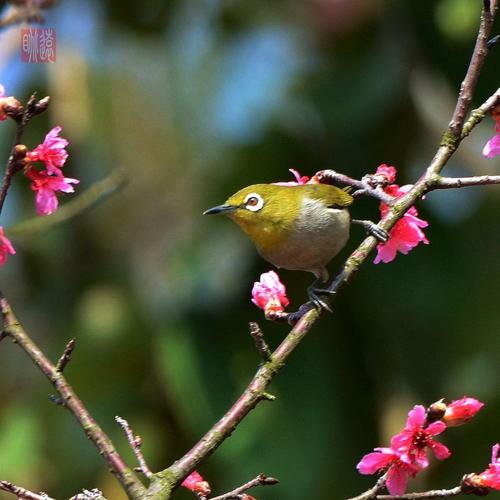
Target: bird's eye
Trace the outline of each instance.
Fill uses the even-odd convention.
[[[251,211],[257,211],[261,209],[264,204],[264,200],[263,199],[259,194],[255,193],[250,193],[245,199],[244,203],[246,208]]]

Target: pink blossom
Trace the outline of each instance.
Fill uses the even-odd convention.
[[[428,222],[419,218],[417,209],[412,206],[394,226],[389,233],[390,239],[384,244],[381,243],[377,245],[377,255],[374,261],[375,265],[381,262],[388,263],[394,260],[398,251],[405,255],[422,241],[425,245],[429,243],[421,228],[428,227]],[[388,194],[397,198],[402,196],[407,193],[412,186],[408,185],[400,187],[394,183],[385,187],[384,191]],[[384,165],[378,166],[377,174],[385,175],[389,179],[395,179],[395,168]],[[380,205],[381,216],[384,217],[389,210],[388,204],[382,202]]]
[[[383,177],[386,182],[390,184],[394,183],[396,176],[397,172],[395,167],[391,166],[389,166],[386,164],[381,164],[377,169],[376,174],[374,175]]]
[[[261,274],[260,281],[254,283],[252,291],[252,302],[267,313],[268,312],[274,312],[283,311],[285,307],[290,303],[286,295],[286,291],[285,286],[281,282],[278,275],[275,271],[269,271],[269,272]]]
[[[358,471],[362,474],[373,474],[379,471],[387,470],[386,487],[391,495],[401,495],[405,493],[409,477],[414,477],[422,469],[417,465],[409,462],[405,455],[391,448],[381,448],[375,448],[374,452],[366,454],[357,465]]]
[[[496,119],[495,135],[486,143],[483,149],[482,154],[487,158],[492,158],[500,154],[500,115]]]
[[[315,175],[311,179],[307,176],[301,176],[300,174],[297,170],[293,169],[288,170],[292,173],[296,180],[295,181],[281,182],[273,183],[274,185],[287,186],[294,186],[308,184],[319,183]]]
[[[498,443],[492,447],[492,459],[487,470],[475,476],[475,482],[478,486],[492,488],[500,491],[500,460],[498,456],[500,448],[500,446]]]
[[[434,440],[434,436],[441,434],[446,428],[446,424],[438,420],[426,426],[426,411],[424,407],[420,405],[416,405],[409,413],[405,428],[398,434],[393,437],[391,441],[391,448],[407,456],[410,462],[417,464],[420,468],[424,468],[428,466],[428,461],[426,453],[426,448],[430,448],[436,457],[440,460],[448,458],[451,454],[448,448],[440,442]]]
[[[35,201],[36,210],[38,215],[49,215],[56,211],[58,207],[58,199],[56,194],[57,190],[66,193],[71,193],[75,191],[71,184],[78,184],[79,180],[70,178],[66,178],[61,175],[49,175],[48,171],[39,171],[32,167],[26,171],[26,175],[32,180],[31,189],[36,192]]]
[[[462,425],[471,419],[484,405],[483,403],[474,398],[464,396],[463,398],[452,402],[446,406],[446,410],[442,420],[448,427]]]
[[[211,491],[209,483],[205,481],[201,475],[195,470],[181,483],[181,487],[182,486],[196,493],[200,493],[204,496],[210,495]]]
[[[60,170],[63,166],[68,156],[68,154],[65,148],[69,143],[67,140],[58,136],[62,129],[60,126],[55,126],[46,136],[43,143],[39,145],[32,151],[27,153],[27,157],[33,162],[38,161],[44,161],[48,174],[62,175]]]
[[[10,240],[5,236],[2,225],[0,228],[0,266],[3,266],[6,262],[8,254],[13,255],[17,252],[15,250]]]

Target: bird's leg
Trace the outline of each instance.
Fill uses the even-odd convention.
[[[369,220],[360,220],[352,219],[351,223],[360,225],[364,227],[370,235],[374,236],[376,239],[382,243],[386,243],[389,239],[389,235],[387,231],[381,228],[373,222]]]
[[[327,288],[322,288],[319,286],[326,284],[321,278],[317,278],[307,289],[309,299],[314,305],[318,310],[324,309],[331,313],[333,312],[329,305],[324,300],[320,298],[320,295],[334,295],[335,292]]]

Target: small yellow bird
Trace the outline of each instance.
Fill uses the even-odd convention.
[[[371,234],[381,241],[386,242],[389,234],[371,221],[359,220],[351,220],[347,207],[352,204],[353,198],[346,190],[327,184],[300,184],[296,185],[256,184],[242,189],[227,199],[225,203],[207,210],[204,214],[225,214],[241,227],[254,242],[260,255],[278,268],[313,272],[317,279],[308,289],[309,298],[317,307],[330,308],[318,295],[332,293],[317,285],[325,284],[328,279],[328,272],[325,265],[342,250],[348,240],[351,222],[363,225]]]

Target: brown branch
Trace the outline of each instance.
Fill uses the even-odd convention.
[[[263,474],[259,474],[256,478],[229,492],[220,496],[212,497],[208,500],[226,500],[242,498],[239,496],[246,491],[254,487],[259,486],[276,485],[279,481],[272,477],[267,477]]]
[[[35,493],[30,491],[26,489],[15,485],[8,481],[0,480],[0,490],[8,492],[16,495],[18,499],[39,500],[55,500],[44,493]]]
[[[471,130],[485,117],[487,113],[491,111],[495,106],[500,105],[500,88],[479,107],[473,110],[472,111],[469,118],[465,123],[463,127],[461,137],[462,139],[468,136]]]
[[[48,107],[50,98],[46,97],[40,100],[36,100],[36,95],[34,92],[29,99],[24,109],[16,100],[17,104],[16,109],[12,110],[15,114],[11,115],[17,124],[14,141],[8,161],[3,180],[2,186],[0,190],[0,213],[2,211],[6,196],[11,184],[13,176],[23,168],[23,161],[27,151],[25,147],[21,145],[22,136],[27,125],[33,117],[45,111]]]
[[[208,432],[195,446],[169,468],[153,475],[153,479],[145,497],[146,499],[168,498],[172,489],[176,486],[204,459],[219,447],[222,442],[227,439],[242,420],[261,400],[266,399],[265,392],[266,388],[277,373],[284,365],[291,354],[307,334],[319,315],[317,310],[313,309],[304,315],[274,352],[271,360],[266,362],[261,366],[244,392],[229,410]]]
[[[355,497],[348,499],[349,500],[370,500],[376,498],[378,493],[385,487],[387,477],[387,473],[383,474],[385,475],[380,476],[374,486],[363,493]]]
[[[362,180],[358,180],[330,169],[320,171],[316,174],[316,178],[322,183],[344,186],[349,186],[357,189],[351,194],[354,196],[367,195],[375,198],[390,205],[394,199],[393,197],[383,191],[381,183],[376,178],[376,176],[365,176]]]
[[[185,455],[168,468],[155,474],[145,498],[169,498],[172,491],[200,462],[213,452],[228,438],[243,419],[262,400],[265,390],[278,371],[282,368],[291,354],[305,337],[320,315],[316,309],[312,309],[304,314],[273,354],[272,360],[268,361],[261,366],[248,386],[231,408]],[[412,205],[435,185],[440,173],[461,142],[463,125],[486,53],[485,44],[490,32],[496,7],[496,0],[492,1],[490,12],[483,12],[478,38],[459,98],[449,126],[444,134],[438,150],[420,180],[410,189],[408,193],[395,201],[378,225],[388,232]],[[348,282],[374,249],[378,243],[374,236],[368,236],[350,256],[339,273],[328,287],[334,297],[342,286]],[[480,117],[471,124],[471,129],[481,121]]]
[[[443,489],[427,491],[428,492],[409,493],[401,495],[378,495],[374,497],[377,500],[415,500],[419,499],[442,498],[446,498],[461,495],[463,492],[461,485],[451,489]]]
[[[264,338],[263,333],[258,324],[254,322],[250,322],[249,325],[250,333],[254,341],[256,347],[260,355],[264,362],[270,361],[272,359],[272,355],[271,351]]]
[[[3,331],[8,336],[26,353],[52,384],[58,393],[66,408],[72,413],[88,437],[92,441],[106,461],[126,491],[130,498],[135,499],[141,498],[145,491],[144,485],[139,480],[135,474],[126,464],[115,448],[114,444],[97,423],[86,408],[64,376],[57,368],[44,354],[41,350],[29,336],[18,321],[6,299],[0,295],[0,308],[3,318]]]
[[[76,344],[76,338],[73,338],[68,342],[62,355],[59,359],[56,365],[56,370],[61,373],[65,370],[64,369],[67,365],[71,359],[71,356],[73,351]]]
[[[461,85],[459,96],[448,129],[455,138],[459,138],[462,132],[463,125],[471,104],[475,88],[488,51],[487,43],[492,28],[497,7],[497,0],[493,0],[484,3],[481,15],[480,25],[474,49],[466,75]]]
[[[134,435],[127,420],[121,417],[117,416],[114,418],[123,430],[132,449],[140,465],[139,469],[149,480],[153,475],[146,462],[143,454],[141,449],[142,443],[142,439],[139,435]]]
[[[436,180],[434,186],[433,184],[432,190],[441,189],[454,189],[466,187],[485,185],[489,185],[500,184],[500,175],[493,176],[486,175],[482,176],[475,176],[459,178],[455,178],[443,177],[439,176]]]

